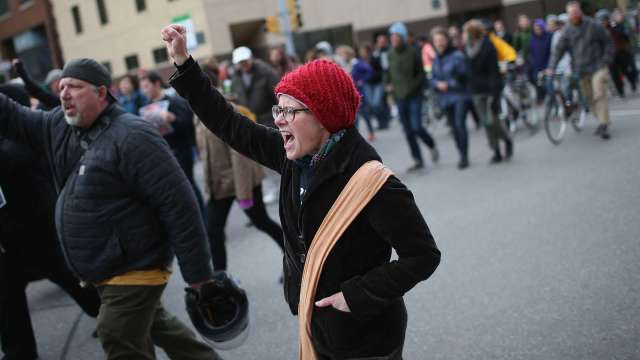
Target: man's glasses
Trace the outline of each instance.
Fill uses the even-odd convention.
[[[296,113],[310,111],[306,108],[297,109],[288,107],[281,107],[275,104],[272,108],[272,115],[275,121],[282,115],[287,123],[292,123],[295,119]]]

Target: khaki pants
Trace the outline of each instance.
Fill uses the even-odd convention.
[[[102,302],[97,320],[97,332],[108,360],[122,359],[131,360],[143,359],[148,360],[156,359],[155,354],[154,344],[162,348],[172,360],[182,359],[211,360],[221,359],[211,348],[196,339],[195,334],[174,316],[168,313],[163,307],[159,300],[166,285],[154,286],[107,286],[98,287]]]
[[[593,113],[602,125],[609,125],[610,121],[608,103],[608,92],[609,72],[607,67],[603,67],[592,74],[584,76],[580,78],[580,88],[583,95],[590,105]]]
[[[506,142],[510,141],[510,136],[503,123],[496,113],[495,109],[493,109],[492,105],[494,101],[494,96],[482,94],[480,95],[473,95],[472,99],[481,121],[484,125],[486,134],[491,148],[494,150],[498,149],[499,145],[499,140],[503,140]]]

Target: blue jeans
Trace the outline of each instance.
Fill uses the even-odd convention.
[[[378,126],[383,128],[388,126],[390,114],[388,109],[386,105],[385,93],[383,84],[381,83],[379,84],[375,84],[373,85],[367,84],[363,86],[363,96],[364,100],[369,106],[370,115],[373,115],[378,121]]]
[[[424,127],[422,123],[422,96],[418,95],[405,99],[396,99],[396,103],[398,107],[399,115],[400,119],[410,150],[412,156],[416,162],[422,163],[423,161],[420,148],[416,139],[419,138],[430,148],[435,148],[435,143],[432,137]]]
[[[468,159],[468,137],[466,123],[466,117],[468,106],[467,100],[458,100],[443,109],[447,117],[448,121],[451,125],[456,146],[460,154],[461,159]]]

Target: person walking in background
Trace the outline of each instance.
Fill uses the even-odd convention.
[[[548,14],[546,18],[546,31],[547,31],[551,34],[555,33],[559,28],[558,17],[557,15],[553,14]]]
[[[507,159],[511,158],[513,151],[513,143],[502,121],[498,115],[500,94],[503,86],[498,64],[497,51],[485,31],[481,22],[477,20],[470,20],[464,25],[465,53],[469,60],[471,77],[469,83],[473,102],[478,110],[481,119],[484,126],[489,143],[494,153],[490,163],[499,163],[503,159],[499,141],[505,142],[505,154]]]
[[[538,74],[547,68],[548,66],[551,50],[552,35],[546,31],[545,21],[541,19],[535,19],[533,27],[533,31],[530,44],[529,55],[529,80],[531,83],[536,85],[538,104],[541,104],[546,94],[546,88],[544,84],[538,84]]]
[[[605,28],[590,17],[584,16],[579,1],[570,1],[566,7],[569,18],[569,23],[559,40],[556,48],[552,55],[547,73],[552,75],[564,53],[569,51],[572,56],[572,73],[578,76],[582,93],[588,101],[594,114],[600,123],[594,134],[605,140],[610,138],[609,128],[610,120],[607,91],[609,78],[608,67],[612,63],[615,49],[613,40]]]
[[[150,101],[150,103],[164,103],[167,109],[151,116],[158,115],[164,123],[163,125],[170,129],[161,133],[167,142],[190,183],[192,187],[201,210],[204,215],[204,202],[200,191],[195,181],[193,173],[195,141],[195,132],[193,122],[193,113],[187,102],[178,96],[170,96],[164,92],[165,84],[161,77],[157,72],[151,71],[142,76],[140,84],[143,93]],[[144,119],[146,115],[142,114]]]
[[[363,98],[370,110],[370,114],[375,117],[378,122],[378,129],[383,128],[388,124],[388,110],[387,110],[383,79],[384,73],[379,57],[374,56],[372,46],[368,43],[364,43],[359,48],[360,60],[365,62],[371,67],[372,73],[364,85],[364,91]]]
[[[269,56],[270,63],[276,75],[279,79],[287,73],[291,71],[297,67],[297,62],[293,58],[286,54],[285,49],[281,46],[275,46],[270,49]]]
[[[518,15],[518,29],[513,35],[513,46],[516,51],[519,55],[525,62],[529,60],[529,53],[531,42],[532,33],[531,24],[529,17],[524,14]]]
[[[382,69],[382,73],[383,79],[387,76],[389,68],[389,40],[386,33],[380,33],[375,36],[375,41],[372,58],[379,62]],[[391,120],[391,111],[388,99],[389,94],[383,83],[383,91],[381,104],[378,130],[384,130],[389,128],[389,124]]]
[[[358,91],[362,99],[361,105],[357,113],[356,128],[358,128],[358,120],[363,117],[368,131],[368,135],[367,139],[370,141],[375,141],[375,132],[371,121],[372,107],[369,100],[367,91],[366,89],[370,80],[374,75],[374,71],[368,60],[369,55],[368,50],[364,50],[362,46],[359,49],[359,58],[355,58],[355,61],[350,73]]]
[[[460,29],[457,25],[452,25],[450,26],[449,26],[447,30],[446,30],[449,43],[449,45],[455,49],[462,51],[464,46]]]
[[[255,114],[258,122],[263,125],[271,127],[275,127],[271,112],[271,108],[277,101],[273,93],[273,89],[279,80],[278,76],[268,64],[259,59],[255,59],[251,50],[247,47],[242,46],[233,50],[232,55],[232,62],[235,68],[232,78],[232,88],[231,92],[235,95],[236,103],[246,107]],[[279,189],[278,185],[279,181],[278,176],[275,172],[265,169],[266,173],[265,185],[264,202],[270,204],[277,201]]]
[[[392,92],[398,109],[400,119],[414,163],[407,171],[413,172],[424,168],[424,162],[417,138],[424,142],[430,150],[434,162],[438,161],[439,153],[434,140],[422,124],[423,85],[425,77],[420,55],[416,49],[406,44],[407,29],[403,23],[394,23],[390,28],[392,48],[389,53],[389,68],[385,82],[389,87],[389,91]]]
[[[637,71],[632,63],[634,62],[633,58],[629,50],[630,46],[630,38],[629,34],[626,30],[623,22],[619,23],[613,22],[607,9],[601,9],[596,12],[595,17],[608,31],[614,43],[615,49],[613,61],[609,67],[611,77],[619,96],[625,98],[625,89],[623,76],[626,77],[630,84],[633,92],[635,92],[637,87]]]
[[[138,77],[132,74],[126,74],[118,83],[119,96],[116,98],[124,110],[132,114],[139,114],[139,109],[148,104],[148,100],[140,91]]]
[[[431,33],[432,41],[437,52],[437,56],[433,63],[431,85],[438,95],[440,106],[445,114],[452,129],[453,136],[460,156],[458,164],[459,169],[465,169],[469,166],[468,153],[468,137],[466,123],[467,106],[470,99],[468,89],[468,84],[470,76],[469,68],[464,55],[449,42],[447,31],[441,27],[435,27]]]
[[[508,32],[502,20],[499,19],[494,22],[494,30],[496,35],[506,42],[511,45],[513,41],[513,38],[510,32]]]
[[[211,255],[214,271],[227,270],[226,240],[225,227],[232,205],[236,202],[246,215],[257,228],[266,234],[284,251],[282,228],[270,218],[263,203],[262,184],[264,173],[260,165],[235,151],[207,129],[196,116],[196,138],[201,160],[203,164],[203,172],[205,192],[208,196],[208,208],[206,224],[208,232]],[[213,86],[218,87],[218,74],[216,69],[210,65],[201,67]],[[256,116],[243,106],[235,105],[235,110],[242,114],[252,121],[256,122]]]

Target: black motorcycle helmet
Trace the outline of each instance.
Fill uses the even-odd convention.
[[[226,350],[235,348],[243,344],[248,336],[249,328],[249,310],[248,301],[245,291],[238,286],[236,282],[223,271],[218,271],[214,273],[213,281],[203,284],[200,289],[186,288],[185,301],[187,311],[194,326],[204,340],[214,348]]]

